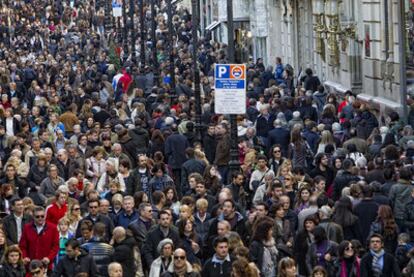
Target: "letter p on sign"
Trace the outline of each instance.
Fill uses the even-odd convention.
[[[219,78],[223,78],[223,75],[226,74],[227,70],[228,69],[224,66],[220,66],[219,68],[218,66],[218,76]]]

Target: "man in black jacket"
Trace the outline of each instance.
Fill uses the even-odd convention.
[[[76,276],[80,273],[87,273],[87,276],[97,276],[98,273],[96,265],[92,257],[84,250],[80,248],[79,242],[75,239],[70,239],[66,244],[66,256],[59,262],[52,275],[52,277],[69,277]]]
[[[23,226],[28,223],[32,220],[31,216],[24,214],[24,207],[23,202],[20,198],[16,197],[11,200],[10,202],[12,210],[12,213],[4,218],[2,224],[3,222],[3,229],[4,229],[8,245],[18,244],[22,233]]]
[[[401,276],[400,270],[396,261],[394,257],[390,254],[385,252],[383,248],[383,237],[378,234],[372,234],[369,239],[369,252],[365,254],[361,260],[360,266],[361,270],[361,277],[369,277],[373,276],[384,277],[397,277]]]
[[[230,199],[228,199],[223,202],[222,207],[222,213],[213,220],[210,226],[208,234],[208,239],[211,239],[217,236],[217,226],[219,221],[225,220],[229,222],[231,226],[231,230],[237,232],[240,236],[243,241],[245,241],[247,236],[247,232],[246,227],[245,220],[240,213],[236,211],[236,205],[234,201]]]
[[[171,228],[172,218],[171,214],[165,210],[161,210],[159,213],[159,225],[155,228],[154,228],[147,234],[145,242],[142,249],[142,254],[145,261],[146,265],[151,265],[154,260],[160,255],[157,249],[159,242],[166,238],[171,239],[174,243],[175,246],[178,246],[180,241],[179,236],[177,231]]]
[[[187,195],[190,190],[189,184],[188,181],[188,177],[193,173],[198,173],[203,176],[206,165],[205,164],[205,163],[199,160],[195,159],[194,153],[194,149],[190,147],[185,150],[185,152],[187,159],[182,165],[181,170],[181,186],[183,195]]]
[[[354,164],[352,160],[350,159],[345,159],[343,162],[343,166],[344,170],[342,173],[338,173],[334,180],[333,195],[333,200],[336,201],[341,197],[341,195],[343,188],[348,187],[351,182],[355,182],[359,181],[359,177],[352,174],[350,171]]]
[[[372,198],[373,194],[373,190],[371,186],[364,181],[359,181],[358,183],[361,188],[363,198],[354,208],[354,213],[359,219],[359,228],[361,231],[362,240],[360,241],[363,243],[365,242],[369,234],[371,225],[377,218],[379,206]]]
[[[95,199],[93,199],[88,201],[88,209],[89,215],[85,217],[79,222],[78,227],[76,232],[76,236],[77,238],[81,237],[81,223],[84,221],[88,220],[95,224],[98,222],[100,222],[104,224],[106,228],[105,229],[105,239],[109,240],[109,238],[111,238],[114,227],[113,223],[109,217],[98,213],[99,211],[100,204],[99,200]]]
[[[147,235],[152,226],[155,225],[155,221],[153,219],[152,212],[152,205],[148,203],[141,203],[139,206],[138,210],[139,214],[139,218],[135,220],[128,225],[128,229],[131,230],[134,237],[137,242],[140,249],[141,251]]]
[[[232,266],[232,261],[229,254],[229,245],[227,237],[217,237],[214,241],[214,245],[215,253],[212,258],[208,259],[204,265],[202,272],[202,276],[204,277],[231,276]]]
[[[203,138],[203,144],[207,160],[211,163],[213,163],[215,158],[216,141],[215,134],[215,125],[213,124],[211,124],[208,126],[207,133]]]

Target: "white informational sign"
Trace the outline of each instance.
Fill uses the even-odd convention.
[[[244,64],[215,64],[215,72],[214,74],[215,78],[214,82],[215,86],[215,113],[220,114],[246,114],[246,68]]]
[[[113,16],[116,17],[122,17],[122,0],[113,0],[112,3]]]

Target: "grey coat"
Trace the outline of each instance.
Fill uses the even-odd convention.
[[[399,180],[399,182],[391,187],[389,194],[389,198],[391,201],[393,206],[394,216],[396,219],[400,219],[403,220],[404,218],[404,210],[406,205],[411,201],[412,197],[411,198],[411,193],[414,187],[413,185],[412,185],[407,181],[403,180]]]

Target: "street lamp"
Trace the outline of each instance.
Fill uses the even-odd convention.
[[[125,64],[126,60],[127,62],[128,54],[128,29],[127,22],[126,5],[126,1],[124,0],[122,4],[122,8],[123,26],[122,32],[123,50],[123,63]]]
[[[143,0],[139,0],[140,18],[140,58],[141,68],[144,68],[145,66],[145,32],[144,13],[144,4]]]
[[[194,87],[195,105],[196,111],[195,118],[196,140],[201,141],[201,105],[200,84],[200,74],[197,62],[198,58],[197,56],[198,40],[198,36],[197,32],[198,26],[198,19],[197,15],[198,13],[197,8],[198,10],[197,0],[191,0],[192,10],[192,34],[193,46],[192,50],[193,60],[193,74]]]
[[[229,170],[230,168],[229,180],[231,180],[233,172],[237,172],[240,170],[240,166],[238,148],[238,139],[237,120],[236,115],[231,114],[230,117],[230,123],[231,127],[230,131],[231,145],[230,153]],[[228,39],[228,62],[233,64],[235,55],[234,36],[233,12],[232,0],[227,0],[227,17]]]
[[[130,19],[131,45],[131,59],[134,65],[135,65],[136,61],[136,35],[134,25],[134,18],[135,4],[133,0],[129,0],[129,15]]]
[[[168,36],[169,46],[168,44],[169,50],[169,68],[171,79],[171,94],[175,95],[175,69],[174,54],[174,50],[173,31],[174,33],[172,15],[173,14],[172,9],[172,0],[167,0],[167,9],[168,23],[168,27],[169,33],[168,31]]]
[[[159,74],[158,65],[157,54],[156,43],[157,45],[156,36],[156,20],[155,1],[157,0],[151,0],[151,30],[152,48],[152,52],[153,68],[155,85],[158,86],[159,82]]]

